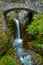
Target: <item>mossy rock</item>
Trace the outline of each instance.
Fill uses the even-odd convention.
[[[3,53],[7,51],[11,46],[13,41],[11,38],[10,33],[6,33],[5,31],[1,30],[0,31],[0,57],[1,57]]]

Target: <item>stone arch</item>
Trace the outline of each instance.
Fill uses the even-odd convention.
[[[4,16],[6,16],[8,12],[9,13],[11,11],[18,10],[22,10],[31,11],[36,13],[37,12],[30,9],[26,8],[13,8],[6,10],[3,12]]]

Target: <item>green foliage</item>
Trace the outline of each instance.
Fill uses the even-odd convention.
[[[12,18],[9,18],[7,22],[7,25],[12,35],[13,34],[15,38],[16,34],[16,25]]]
[[[5,32],[2,30],[0,30],[0,43],[4,43],[3,44],[7,43],[9,39]]]
[[[35,14],[33,18],[34,20],[33,21],[28,27],[26,31],[27,31],[27,33],[35,36],[39,34],[43,34],[43,14]]]
[[[1,62],[5,65],[16,65],[16,63],[13,58],[12,58],[9,56],[3,56],[3,58],[1,58]]]
[[[0,7],[2,7],[2,3],[4,2],[0,1]]]
[[[12,18],[11,18],[7,20],[7,25],[9,29],[12,34],[15,34],[15,24]]]
[[[7,23],[8,27],[13,34],[14,32],[15,24],[12,18],[11,18],[7,20],[9,21]]]
[[[16,52],[13,48],[10,48],[7,52],[6,56],[7,55],[9,55],[13,53],[13,52],[17,53]]]
[[[18,0],[19,3],[22,3],[24,1],[22,0]]]
[[[12,0],[9,0],[9,2],[12,2]]]
[[[41,48],[42,44],[39,43],[39,40],[34,40],[33,42],[33,46],[37,48]]]
[[[24,1],[22,0],[7,0],[9,1],[6,0],[6,2],[12,2],[17,3],[15,2],[21,3]],[[3,0],[3,1],[4,1],[5,0]]]
[[[0,64],[1,65],[6,65],[1,62],[0,63]]]
[[[3,11],[4,11],[3,3],[4,2],[0,1],[0,16],[1,16]]]
[[[39,35],[38,34],[37,39],[33,40],[33,46],[34,46],[41,49],[43,44],[43,35]]]
[[[41,48],[42,45],[39,43],[35,45],[39,48]]]
[[[39,43],[43,44],[43,36],[39,36],[41,37],[37,38],[37,43]]]
[[[16,54],[15,56],[16,51],[12,48],[10,48],[7,52],[0,60],[1,63],[5,65],[19,65],[19,61],[20,63],[19,58]],[[0,63],[0,65],[1,65],[1,64]]]
[[[3,20],[2,16],[1,18],[0,16],[0,24],[2,24]]]
[[[33,22],[30,24],[26,30],[29,35],[32,35],[36,37],[34,41],[33,39],[34,43],[33,41],[33,46],[35,46],[37,48],[41,48],[43,43],[43,14],[35,14],[33,18]]]
[[[43,2],[43,0],[39,0],[42,2]]]
[[[34,35],[34,36],[38,34],[38,31],[37,26],[31,25],[29,26],[28,27],[27,32],[29,33],[27,34],[33,35]]]
[[[11,58],[8,62],[8,65],[15,65],[16,64],[14,60],[12,59]]]

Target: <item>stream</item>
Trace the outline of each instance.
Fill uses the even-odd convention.
[[[14,19],[14,23],[15,21],[17,28],[17,32],[16,30],[17,34],[16,32],[17,36],[14,41],[13,43],[13,47],[16,51],[16,53],[19,57],[21,64],[26,65],[33,65],[32,56],[25,50],[24,49],[22,44],[22,40],[20,36],[20,32],[19,21],[18,19]]]

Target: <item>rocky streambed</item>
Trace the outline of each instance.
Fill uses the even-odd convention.
[[[18,55],[17,57],[16,51],[12,48],[10,48],[7,52],[0,60],[0,62],[4,63],[6,65],[7,65],[8,61],[7,60],[11,58],[12,58],[12,59],[16,64],[14,65],[22,65],[20,60],[19,57]],[[28,52],[31,56],[33,61],[33,65],[43,65],[43,63],[40,62],[43,61],[43,60],[39,60],[43,57],[40,57],[40,59],[38,58],[38,54],[37,54],[30,50],[27,50],[30,52]],[[3,61],[4,59],[4,62]],[[5,60],[6,60],[6,61],[5,62]],[[12,63],[13,63],[13,62],[12,61]]]

